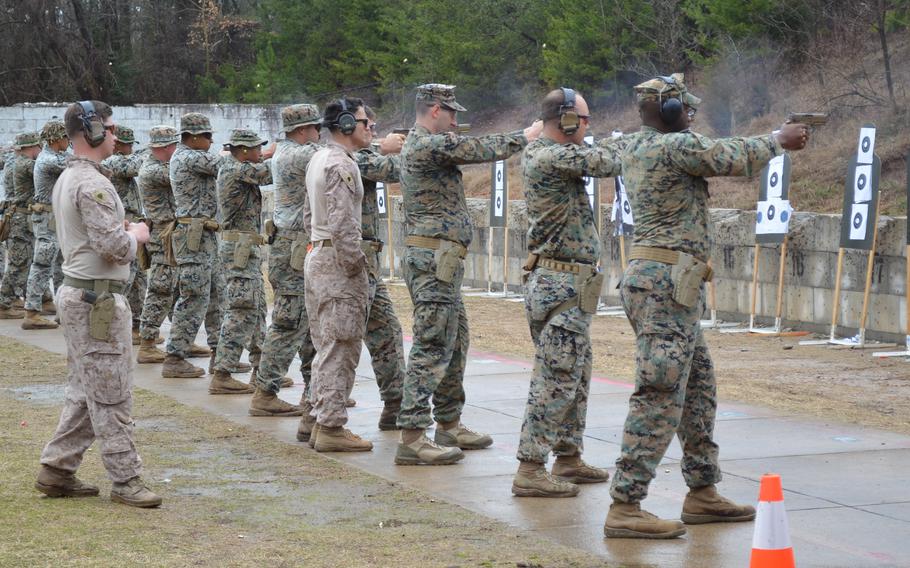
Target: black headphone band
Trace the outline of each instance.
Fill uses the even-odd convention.
[[[574,109],[576,102],[576,93],[574,89],[564,87],[560,87],[563,93],[563,102],[561,106],[561,112],[566,109]]]

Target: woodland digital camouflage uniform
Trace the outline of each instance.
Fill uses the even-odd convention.
[[[187,246],[187,225],[180,224],[174,232],[173,237],[174,254],[178,265],[176,291],[178,298],[174,306],[172,327],[167,346],[167,353],[184,359],[188,356],[190,347],[204,318],[208,345],[214,351],[217,347],[222,317],[221,299],[224,283],[215,232],[203,230],[201,242],[197,251],[191,251]],[[215,181],[222,158],[206,151],[194,150],[179,142],[170,162],[169,174],[175,202],[175,216],[215,220],[218,214]],[[194,116],[193,122],[204,122]]]
[[[174,289],[176,281],[176,266],[172,266],[167,260],[161,240],[161,232],[174,221],[174,200],[169,177],[169,162],[162,162],[151,153],[143,163],[137,177],[137,184],[145,206],[146,216],[151,228],[149,241],[146,246],[150,257],[147,290],[140,318],[140,330],[141,338],[147,340],[157,339],[161,325],[174,306]]]
[[[303,400],[308,400],[310,396],[312,362],[315,355],[305,303],[304,269],[296,270],[291,267],[291,258],[297,247],[306,247],[310,242],[304,223],[304,206],[307,198],[305,181],[307,165],[320,146],[314,143],[300,144],[287,138],[278,142],[271,163],[275,197],[273,220],[278,230],[269,252],[269,280],[275,295],[271,322],[263,345],[259,371],[256,380],[259,387],[276,393],[280,391],[280,383],[296,353],[300,353],[302,377],[305,385]],[[292,235],[301,237],[296,240]]]
[[[53,213],[34,212],[31,217],[32,227],[35,239],[33,258],[29,273],[25,303],[26,310],[40,311],[43,299],[49,291],[49,283],[52,276],[55,286],[59,287],[62,281],[62,260],[55,230],[53,228]],[[35,162],[33,175],[35,190],[33,202],[50,207],[53,187],[65,167],[67,154],[65,151],[57,152],[45,145]]]
[[[610,493],[616,501],[635,503],[644,499],[658,464],[674,436],[678,434],[683,449],[682,472],[688,487],[698,488],[719,482],[718,447],[713,440],[716,405],[716,384],[713,366],[699,323],[704,307],[704,285],[699,302],[688,308],[672,300],[671,265],[648,260],[634,260],[629,263],[622,280],[621,299],[636,336],[636,387],[630,399],[630,411],[625,423],[621,452]],[[621,156],[623,177],[635,217],[634,244],[689,253],[706,262],[709,250],[708,177],[723,175],[753,175],[783,150],[773,135],[749,138],[710,139],[688,131],[665,134],[645,126],[640,132],[627,136]]]
[[[371,356],[372,364],[382,401],[396,401],[402,398],[401,390],[405,372],[405,366],[402,331],[401,325],[397,317],[387,288],[379,274],[380,252],[364,248],[368,266],[369,298],[369,313],[364,341]],[[362,205],[362,238],[365,242],[372,241],[379,242],[378,233],[379,218],[377,200],[377,182],[398,183],[400,169],[398,156],[382,156],[366,148],[355,155],[361,174],[364,190]]]
[[[465,399],[463,377],[469,343],[467,319],[460,290],[464,269],[460,262],[451,283],[441,282],[435,276],[436,263],[433,249],[407,246],[404,275],[414,307],[413,341],[403,388],[403,400],[397,426],[406,429],[425,429],[432,425],[430,399],[433,403],[433,416],[437,422],[455,422],[460,418]],[[432,134],[423,126],[416,126],[409,134],[400,153],[401,182],[408,235],[444,239],[468,247],[472,238],[473,226],[467,208],[459,165],[502,160],[522,150],[528,141],[521,132],[474,137],[459,136],[453,133]]]
[[[7,268],[0,286],[0,307],[9,308],[13,300],[21,294],[25,294],[27,287],[28,273],[33,255],[34,236],[31,228],[28,207],[34,193],[33,169],[36,161],[24,155],[17,154],[6,167],[11,169],[8,180],[12,183],[6,185],[6,208],[14,207],[15,211],[10,218],[9,236],[6,242],[7,250]],[[36,145],[40,142],[37,133],[25,133],[17,136],[16,143],[17,149]]]
[[[538,266],[528,276],[525,293],[526,311],[531,333],[536,349],[535,362],[517,456],[522,461],[545,463],[551,451],[556,455],[572,456],[581,454],[592,365],[590,334],[591,315],[574,306],[547,319],[550,313],[564,302],[579,295],[575,274],[552,270]],[[529,225],[528,242],[529,252],[543,258],[594,265],[600,261],[601,245],[596,223],[585,188],[583,176],[610,177],[621,173],[618,151],[613,146],[592,148],[571,144],[559,144],[546,138],[539,138],[528,145],[522,157],[522,171],[527,200]]]
[[[226,281],[224,312],[217,349],[214,369],[228,372],[236,366],[245,347],[249,348],[251,365],[258,367],[265,330],[266,310],[262,272],[262,256],[258,240],[252,245],[246,265],[240,266],[235,265],[235,250],[239,243],[223,238],[219,248]],[[259,186],[272,183],[270,168],[267,163],[243,162],[231,156],[225,156],[217,176],[217,190],[220,202],[223,235],[236,231],[248,233],[253,239],[258,239],[261,231],[262,196]],[[236,136],[232,134],[231,143],[236,144]]]

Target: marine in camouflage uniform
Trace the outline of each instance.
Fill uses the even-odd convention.
[[[177,299],[174,307],[171,331],[167,345],[167,355],[162,370],[163,377],[198,377],[205,371],[186,362],[191,346],[204,319],[208,344],[214,353],[217,347],[223,313],[221,303],[224,283],[216,236],[218,209],[216,187],[216,177],[223,158],[207,151],[211,140],[212,131],[209,119],[200,113],[189,113],[182,116],[180,131],[182,138],[170,161],[169,175],[174,196],[177,225],[170,238],[177,264]]]
[[[272,320],[266,334],[258,371],[254,381],[259,389],[274,394],[280,391],[282,380],[295,354],[299,353],[301,361],[301,372],[305,387],[301,401],[308,413],[312,361],[315,353],[310,334],[305,302],[304,276],[303,263],[309,243],[309,235],[304,224],[304,205],[307,199],[305,182],[307,165],[320,146],[316,143],[321,119],[318,108],[309,104],[297,104],[282,109],[283,130],[287,137],[279,141],[270,162],[271,166],[275,200],[272,222],[274,228],[269,252],[268,277],[274,293]],[[306,137],[307,127],[313,127],[312,141],[302,142]],[[251,414],[264,415],[259,413],[251,405]],[[309,427],[304,440],[309,438]]]
[[[135,256],[138,240],[147,238],[147,229],[143,225],[124,227],[124,209],[106,171],[95,160],[113,151],[112,136],[106,132],[106,139],[94,148],[81,136],[74,141],[75,156],[71,158],[54,191],[53,206],[60,245],[63,252],[65,279],[57,294],[68,354],[69,368],[64,406],[56,432],[43,450],[36,489],[52,497],[98,495],[98,488],[81,482],[75,476],[84,454],[97,438],[100,445],[101,460],[113,484],[111,500],[139,507],[157,507],[162,500],[145,487],[140,478],[142,463],[133,441],[130,309],[121,292],[129,275],[128,265]],[[67,110],[67,121],[80,107],[74,105]],[[92,102],[99,113],[104,113],[101,103]],[[92,318],[97,310],[100,318]]]
[[[146,246],[150,261],[147,290],[140,317],[140,345],[138,363],[161,363],[166,354],[155,347],[163,321],[173,309],[176,277],[176,262],[165,253],[162,235],[165,231],[171,231],[175,222],[174,199],[169,176],[169,159],[180,139],[175,128],[164,125],[152,127],[149,134],[150,153],[143,162],[136,179],[137,184],[145,209],[147,222],[150,226],[150,239]]]
[[[686,533],[682,523],[659,520],[639,508],[658,465],[674,436],[678,436],[683,450],[681,470],[689,489],[680,518],[687,523],[752,520],[754,508],[737,505],[718,494],[714,485],[721,480],[717,444],[712,440],[717,402],[714,369],[699,322],[704,309],[704,280],[711,278],[708,263],[710,226],[707,177],[757,174],[771,159],[784,151],[781,141],[795,133],[801,137],[807,132],[800,125],[786,125],[778,135],[713,140],[688,130],[689,120],[700,100],[688,93],[681,73],[668,77],[658,77],[636,87],[644,127],[627,138],[621,155],[623,176],[636,222],[632,252],[621,283],[621,300],[636,336],[636,382],[623,432],[621,453],[610,492],[614,500],[604,526],[606,537],[669,538]]]
[[[522,171],[528,210],[528,246],[530,255],[525,267],[529,271],[525,288],[526,315],[536,350],[535,361],[517,455],[521,463],[511,490],[517,496],[568,497],[578,494],[577,483],[605,482],[608,478],[607,470],[588,466],[581,459],[592,366],[590,327],[596,305],[584,307],[582,301],[583,287],[590,286],[589,294],[600,296],[601,277],[596,276],[601,256],[601,243],[595,218],[585,188],[584,176],[605,177],[620,175],[619,153],[614,145],[589,147],[583,143],[588,123],[586,117],[569,122],[569,128],[559,126],[566,115],[589,116],[588,105],[581,95],[561,89],[546,95],[542,107],[545,131],[542,136],[527,146],[522,157]],[[552,478],[544,467],[551,451],[557,456]]]
[[[133,145],[136,141],[133,129],[119,125],[114,129],[117,142],[114,154],[101,163],[111,172],[111,180],[117,190],[126,212],[126,219],[131,222],[138,222],[145,218],[141,196],[136,181],[140,169],[147,154],[147,148],[133,154]],[[126,293],[132,312],[133,344],[139,344],[140,317],[147,287],[147,279],[145,270],[140,268],[137,260],[133,260],[130,266],[131,271]]]
[[[236,394],[253,393],[253,386],[232,379],[230,372],[237,364],[245,346],[249,347],[251,363],[254,369],[258,367],[265,330],[266,309],[261,268],[262,262],[260,247],[266,242],[261,234],[262,199],[260,185],[272,184],[270,164],[261,162],[261,146],[266,143],[253,131],[242,129],[234,129],[227,146],[232,153],[222,161],[217,178],[217,192],[222,220],[221,229],[220,255],[226,278],[224,313],[215,358],[214,371],[209,389],[210,394]]]
[[[9,235],[6,242],[7,250],[7,268],[0,285],[0,319],[16,319],[24,317],[24,313],[12,307],[12,302],[27,289],[28,272],[33,256],[33,247],[34,237],[29,222],[29,207],[34,191],[33,170],[36,158],[40,151],[40,135],[36,132],[28,132],[17,135],[15,144],[16,154],[12,161],[5,167],[10,168],[9,177],[12,181],[11,187],[7,185],[5,214],[7,218]]]
[[[454,463],[463,457],[462,452],[450,450],[484,448],[493,443],[489,436],[471,431],[459,422],[465,400],[463,381],[469,342],[468,323],[460,290],[464,271],[463,260],[472,239],[473,227],[466,203],[460,165],[505,159],[523,149],[529,141],[523,132],[475,137],[460,136],[446,131],[456,127],[456,113],[465,109],[455,101],[454,86],[429,84],[417,88],[417,123],[407,137],[400,155],[401,170],[400,179],[408,232],[404,274],[414,307],[413,342],[403,387],[403,400],[397,423],[403,430],[395,461],[400,464],[435,463]],[[434,420],[438,424],[433,445],[424,433]],[[443,280],[437,276],[437,267],[442,259],[443,263]],[[429,406],[432,397],[433,417]]]
[[[399,157],[395,155],[381,155],[369,149],[363,149],[355,155],[361,174],[364,191],[362,203],[362,249],[367,258],[369,290],[368,320],[364,341],[371,356],[372,365],[384,407],[378,426],[382,430],[397,429],[397,417],[400,409],[405,368],[402,329],[395,312],[389,292],[380,275],[380,255],[384,246],[378,235],[379,216],[377,202],[377,182],[395,183],[399,181]]]
[[[44,125],[41,132],[41,137],[45,144],[35,162],[33,173],[35,190],[31,207],[32,214],[31,218],[33,233],[35,237],[34,254],[29,272],[25,302],[27,316],[23,324],[24,329],[45,329],[58,327],[55,322],[41,318],[39,313],[50,290],[51,277],[58,288],[62,280],[62,256],[60,252],[55,229],[51,203],[53,187],[65,167],[67,154],[68,140],[63,122],[58,120],[51,120]]]

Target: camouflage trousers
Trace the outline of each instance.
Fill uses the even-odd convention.
[[[126,286],[126,294],[132,313],[132,328],[139,331],[141,323],[141,315],[148,284],[146,272],[140,269],[137,260],[133,260],[130,265],[130,276]]]
[[[259,369],[255,382],[259,388],[275,393],[280,392],[280,381],[288,370],[295,354],[299,353],[301,361],[300,371],[305,385],[305,390],[302,398],[307,401],[311,395],[311,382],[312,364],[316,351],[311,338],[309,321],[305,303],[305,293],[304,270],[292,270],[290,263],[293,240],[278,237],[271,246],[269,253],[269,281],[275,293],[271,324],[268,329],[263,343]]]
[[[406,429],[426,429],[432,425],[430,403],[432,397],[433,417],[437,422],[453,422],[460,419],[465,400],[463,381],[469,343],[468,322],[460,291],[463,274],[463,265],[459,266],[451,283],[442,282],[435,277],[436,264],[433,249],[409,246],[406,251],[404,276],[414,306],[413,343],[402,388],[402,404],[397,423],[399,427]]]
[[[225,268],[225,275],[227,283],[225,293],[225,303],[220,333],[218,341],[214,369],[228,372],[238,364],[244,348],[248,348],[250,353],[250,363],[255,367],[259,366],[261,350],[265,335],[266,308],[262,275],[251,275],[249,270],[239,270],[232,268]],[[258,261],[251,258],[250,263],[256,263],[258,269]]]
[[[591,315],[583,312],[576,306],[548,318],[552,310],[568,299],[577,298],[575,275],[538,268],[529,274],[525,294],[526,313],[536,350],[535,361],[517,455],[519,460],[546,464],[551,451],[556,455],[574,456],[582,453],[588,396],[592,371],[592,352],[590,338]]]
[[[164,263],[153,263],[150,267],[148,274],[146,295],[142,308],[140,319],[140,335],[142,339],[148,340],[157,339],[163,321],[172,311],[174,304],[174,291],[177,268]]]
[[[346,402],[352,390],[366,328],[369,290],[366,266],[354,276],[347,276],[337,262],[335,248],[318,246],[306,257],[305,266],[306,309],[310,322],[310,330],[316,353],[312,368],[311,400],[314,404],[312,412],[319,424],[326,427],[343,426],[347,421]]]
[[[28,215],[23,212],[13,213],[10,223],[9,236],[6,242],[7,254],[7,266],[0,287],[0,308],[9,308],[12,302],[17,298],[25,295],[27,288],[28,274],[33,255],[33,234],[29,225]]]
[[[699,302],[693,307],[682,306],[672,299],[673,285],[670,276],[671,265],[650,261],[635,260],[629,263],[622,280],[621,299],[636,336],[636,382],[624,428],[621,450],[610,492],[615,500],[634,504],[644,500],[656,468],[676,434],[683,448],[682,473],[688,487],[697,488],[721,481],[717,444],[713,440],[716,409],[716,384],[713,366],[700,326],[700,318],[704,310],[704,287]]]
[[[174,305],[171,330],[166,349],[168,353],[185,359],[200,327],[204,320],[208,346],[213,350],[217,349],[223,313],[221,302],[225,285],[221,262],[217,252],[214,234],[206,232],[203,237],[201,248],[204,254],[189,254],[184,257],[182,253],[185,247],[185,236],[174,236],[174,247],[178,265],[175,292],[177,299]],[[200,256],[207,257],[208,263],[196,262]]]
[[[402,328],[394,310],[391,298],[385,283],[370,271],[368,278],[369,288],[369,297],[368,317],[364,342],[371,357],[372,366],[382,401],[401,400],[405,369]]]
[[[51,215],[46,213],[35,213],[31,215],[32,229],[35,238],[33,254],[27,280],[25,302],[25,309],[32,311],[41,311],[43,301],[52,293],[51,278],[58,288],[63,280],[62,267],[62,256],[55,233],[48,225]]]
[[[131,417],[132,401],[132,348],[130,328],[131,317],[129,306],[122,295],[114,295],[116,305],[110,333],[111,342],[97,341],[89,334],[89,316],[91,305],[81,300],[83,290],[61,285],[56,299],[67,348],[68,372],[64,406],[56,432],[42,452],[41,463],[68,472],[76,472],[86,451],[96,439],[100,442],[101,459],[112,481],[122,483],[141,475],[141,460],[132,439],[133,421]]]

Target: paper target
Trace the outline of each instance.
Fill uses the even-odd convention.
[[[507,170],[505,161],[501,161],[494,162],[492,172],[492,185],[490,209],[490,227],[501,227],[506,225],[507,203],[508,199],[507,192]]]
[[[387,218],[388,213],[387,204],[387,194],[385,186],[383,182],[377,182],[376,185],[377,212],[379,218]]]
[[[783,197],[785,155],[781,155],[774,158],[769,162],[768,166],[767,199],[779,199]]]
[[[772,159],[761,173],[761,185],[756,212],[756,223],[755,228],[756,242],[771,244],[777,244],[782,243],[789,230],[789,223],[793,212],[788,199],[791,167],[791,162],[788,154],[783,154]]]
[[[789,228],[789,223],[792,216],[792,209],[788,200],[776,199],[771,199],[758,202],[756,221],[756,235],[786,235]]]
[[[854,177],[854,186],[852,202],[856,203],[868,203],[872,197],[872,164],[867,165],[857,165]]]
[[[628,228],[633,226],[634,222],[631,205],[626,192],[624,182],[621,176],[617,176],[614,180],[615,190],[612,221],[618,226],[623,225]]]
[[[860,132],[857,153],[857,164],[871,164],[873,160],[875,145],[876,127],[870,124],[861,127]]]
[[[850,215],[850,240],[862,240],[866,238],[869,212],[869,203],[853,203]]]

